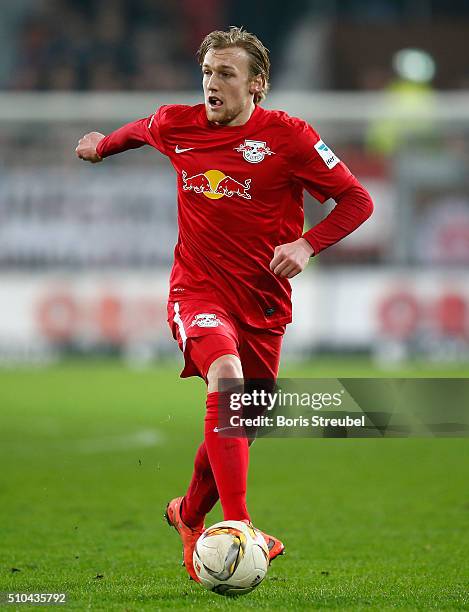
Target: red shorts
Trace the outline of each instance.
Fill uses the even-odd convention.
[[[215,359],[223,355],[231,354],[240,357],[244,378],[277,379],[281,346],[285,329],[285,325],[270,329],[260,329],[247,326],[230,314],[221,306],[211,301],[201,300],[168,301],[168,320],[172,333],[184,355],[185,365],[180,377],[199,376],[206,380],[208,369]]]

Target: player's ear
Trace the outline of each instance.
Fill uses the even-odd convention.
[[[253,94],[260,93],[262,89],[263,84],[263,80],[261,75],[257,75],[251,82],[249,91]]]

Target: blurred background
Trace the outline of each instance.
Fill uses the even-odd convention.
[[[94,130],[107,133],[124,123],[153,113],[160,104],[201,102],[201,78],[194,54],[204,34],[236,23],[257,34],[272,53],[272,88],[264,106],[306,118],[369,190],[375,202],[375,214],[358,232],[316,257],[305,272],[294,280],[294,323],[287,331],[284,358],[289,363],[338,355],[362,356],[384,369],[411,361],[460,367],[469,362],[469,68],[467,46],[469,3],[463,0],[329,0],[296,0],[285,10],[281,1],[187,0],[20,0],[1,2],[0,41],[0,360],[3,367],[54,362],[65,357],[116,356],[134,365],[146,365],[178,355],[166,322],[166,296],[173,249],[177,238],[175,175],[166,158],[148,147],[89,166],[76,159],[74,151],[79,136]],[[319,221],[334,206],[331,201],[322,206],[307,195],[305,205],[308,228]]]

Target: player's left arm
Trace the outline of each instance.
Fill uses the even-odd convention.
[[[339,196],[335,196],[336,205],[326,218],[305,233],[296,241],[277,246],[274,251],[274,256],[270,264],[270,269],[277,275],[281,277],[292,278],[304,270],[311,256],[316,255],[321,251],[338,242],[354,231],[371,216],[374,206],[371,197],[365,188],[355,179]]]
[[[276,246],[274,250],[274,256],[270,263],[270,270],[275,274],[280,277],[292,278],[304,270],[311,256],[314,256],[314,249],[308,241],[302,237],[295,241]]]
[[[304,122],[296,121],[291,127],[296,130],[295,150],[291,156],[292,176],[321,203],[332,197],[336,202],[336,206],[327,217],[294,242],[278,245],[274,251],[274,256],[270,264],[270,270],[280,277],[292,278],[304,270],[311,256],[338,242],[358,228],[372,214],[374,207],[370,195],[348,169],[323,142],[313,128]]]
[[[354,231],[364,223],[371,215],[374,209],[374,205],[370,195],[366,189],[360,183],[354,176],[354,181],[341,193],[335,196],[336,205],[330,213],[320,222],[315,226],[303,234],[302,239],[307,240],[316,254],[338,242]]]

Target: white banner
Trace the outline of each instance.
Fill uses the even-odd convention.
[[[102,266],[169,265],[177,238],[177,203],[175,181],[171,172],[160,164],[141,170],[130,164],[123,173],[113,164],[103,164],[96,167],[80,165],[76,159],[76,168],[49,167],[27,168],[10,168],[0,182],[0,263],[19,266],[27,264],[32,268],[60,266]]]
[[[390,342],[431,346],[429,342],[450,341],[467,348],[469,336],[469,274],[460,272],[361,269],[310,270],[293,280],[294,310],[294,323],[288,327],[285,342],[285,353],[302,355],[319,348],[342,350],[373,349]],[[148,348],[153,356],[176,349],[167,322],[166,306],[169,274],[166,269],[150,273],[123,273],[68,275],[0,275],[0,355],[23,353],[27,355],[39,351],[69,348],[85,352],[101,347],[112,347],[132,353]]]

